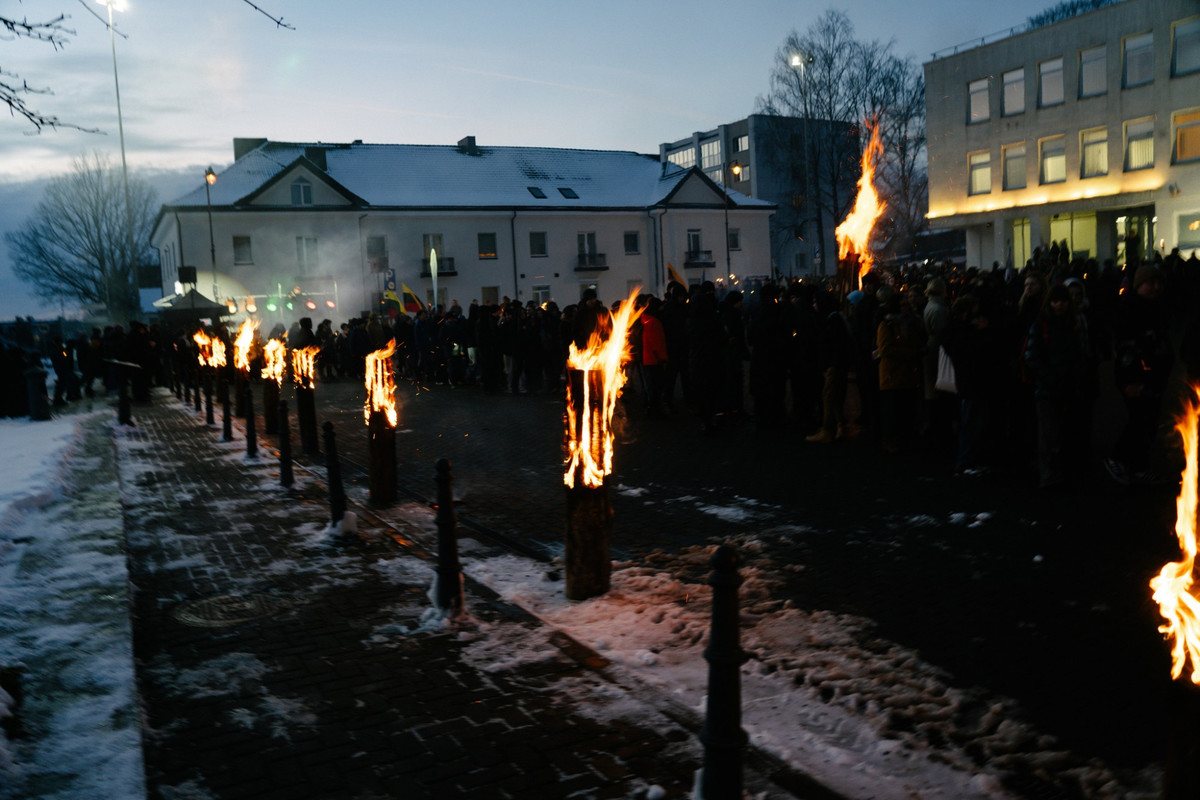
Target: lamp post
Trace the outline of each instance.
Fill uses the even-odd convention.
[[[210,258],[213,280],[213,301],[217,301],[219,290],[215,259],[215,242],[214,238],[210,187],[216,183],[217,175],[210,165],[205,172],[206,199],[210,240]]]
[[[731,261],[729,239],[729,225],[728,212],[730,201],[727,184],[727,177],[730,172],[735,176],[740,175],[741,169],[740,165],[736,160],[731,164],[723,163],[722,168],[722,187],[724,194],[724,220],[725,234],[726,268],[725,275],[731,274]]]
[[[807,66],[814,62],[813,55],[793,54],[791,58],[791,66],[800,70],[799,88],[803,104],[802,129],[802,139],[804,152],[805,197],[804,202],[804,216],[802,224],[811,216],[812,186],[810,163],[808,96],[806,85]],[[819,234],[817,246],[822,248],[824,243]],[[824,274],[824,264],[823,259],[820,267],[819,274]],[[815,257],[815,250],[810,246],[810,251]],[[819,231],[823,232],[823,226],[818,225]],[[789,279],[791,276],[791,267],[789,263]]]
[[[132,273],[136,265],[132,219],[132,211],[128,178],[125,142],[123,132],[123,126],[115,45],[115,29],[113,25],[113,6],[119,4],[122,11],[124,7],[124,0],[96,0],[107,7],[114,77],[121,155],[126,224],[127,248],[129,267]],[[111,275],[105,275],[106,304],[110,319],[112,316],[111,293]]]

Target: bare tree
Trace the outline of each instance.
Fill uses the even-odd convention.
[[[870,118],[879,126],[884,155],[876,174],[876,189],[887,205],[879,225],[878,252],[885,257],[902,255],[911,252],[915,235],[926,227],[928,192],[926,166],[925,89],[921,67],[912,60],[889,57],[879,65]]]
[[[129,178],[130,210],[127,218],[122,173],[99,153],[76,158],[69,173],[53,179],[21,229],[4,234],[18,277],[31,286],[37,296],[50,300],[72,299],[83,305],[104,306],[113,322],[124,322],[138,315],[137,268],[154,261],[155,255],[147,243],[159,201],[153,189],[143,179]],[[143,242],[131,253],[126,221],[134,226],[133,242]]]
[[[38,132],[45,128],[66,127],[97,134],[98,129],[82,128],[75,124],[61,121],[55,116],[42,113],[28,104],[31,95],[53,95],[48,87],[31,85],[17,73],[0,68],[0,100],[6,103],[12,116],[22,118],[33,125]],[[44,43],[56,50],[62,49],[76,33],[73,29],[66,27],[67,15],[60,14],[56,17],[43,21],[31,22],[26,18],[18,19],[14,16],[0,15],[0,26],[16,39],[25,39]],[[275,23],[277,27],[295,29],[291,25],[284,22],[282,17],[274,17],[250,0],[242,1]]]

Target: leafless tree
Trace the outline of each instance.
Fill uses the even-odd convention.
[[[39,132],[44,128],[68,127],[97,134],[98,129],[82,128],[75,124],[61,121],[55,116],[42,113],[29,104],[32,95],[52,95],[50,88],[45,86],[32,86],[17,73],[0,68],[0,101],[7,103],[11,116],[26,120]],[[0,15],[0,28],[8,32],[10,39],[26,39],[46,44],[56,50],[62,49],[75,34],[75,30],[65,25],[69,17],[63,13],[53,18],[42,21],[31,22],[25,17],[19,19],[14,16]],[[242,1],[275,23],[277,27],[293,29],[291,25],[284,22],[283,18],[273,16],[250,0]]]
[[[137,267],[155,262],[155,255],[147,243],[158,205],[157,195],[147,182],[133,176],[129,180],[130,216],[126,212],[122,173],[99,153],[74,159],[71,172],[50,180],[44,195],[20,229],[4,234],[16,274],[41,298],[51,300],[73,299],[83,305],[104,306],[113,322],[125,322],[138,314]],[[131,238],[127,234],[127,222],[133,226],[136,252],[129,252]]]
[[[1030,28],[1043,27],[1069,18],[1087,12],[1120,2],[1122,0],[1064,0],[1047,10],[1028,18],[1027,23]]]

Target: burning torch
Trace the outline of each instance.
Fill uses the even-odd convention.
[[[293,381],[296,395],[298,424],[300,433],[302,450],[306,455],[316,455],[319,451],[315,406],[315,364],[319,349],[316,345],[290,350]]]
[[[394,338],[386,347],[368,354],[365,363],[365,378],[366,396],[364,415],[369,435],[369,490],[371,502],[378,506],[387,505],[396,499],[396,465],[395,430],[398,420],[395,398],[395,387],[392,360],[395,350]]]
[[[272,338],[264,344],[264,365],[260,374],[263,384],[264,432],[270,434],[279,433],[279,422],[277,412],[281,388],[286,368],[286,344],[282,339]]]

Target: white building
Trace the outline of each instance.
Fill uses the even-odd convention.
[[[701,267],[687,271],[689,282],[724,275],[726,259],[738,273],[769,273],[771,204],[722,190],[697,169],[683,169],[637,153],[525,147],[483,147],[467,136],[456,146],[286,143],[255,139],[234,140],[235,162],[213,182],[161,207],[151,238],[161,257],[164,294],[171,294],[182,266],[197,267],[197,289],[223,302],[233,300],[243,311],[249,298],[258,306],[298,289],[321,307],[334,302],[341,318],[378,308],[389,278],[432,302],[434,281],[430,257],[436,253],[437,302],[512,299],[572,303],[591,286],[605,303],[624,298],[634,286],[661,295],[670,265],[682,276],[685,262]]]
[[[1179,247],[1185,255],[1200,247],[1200,4],[1195,0],[1128,0],[1054,24],[936,57],[924,66],[926,84],[930,227],[965,230],[969,266],[1023,265],[1036,247],[1066,240],[1073,255],[1122,262],[1135,251],[1142,257]]]

